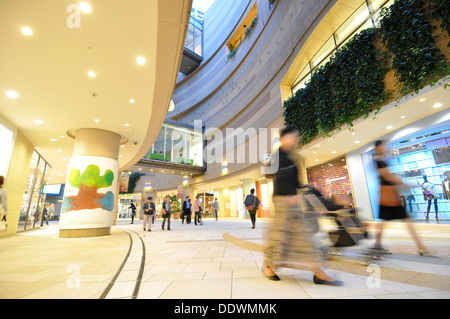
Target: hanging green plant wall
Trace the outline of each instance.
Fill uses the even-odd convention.
[[[443,31],[448,29],[448,19],[448,7],[439,13],[435,11],[443,7],[443,2],[450,6],[450,0],[408,0],[397,0],[391,7],[383,9],[380,18],[381,27],[367,29],[360,32],[333,54],[326,64],[314,70],[309,81],[290,98],[283,102],[283,113],[285,125],[299,128],[303,144],[307,144],[319,136],[328,136],[334,131],[346,125],[351,128],[355,120],[362,117],[367,118],[373,111],[377,112],[392,96],[392,91],[385,87],[386,74],[393,69],[395,73],[395,79],[399,88],[399,96],[394,96],[395,99],[417,91],[429,84],[433,84],[450,74],[448,62],[435,45],[429,18],[441,21]]]

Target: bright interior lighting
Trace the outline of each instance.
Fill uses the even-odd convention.
[[[402,116],[399,118],[403,119],[407,117],[406,116]]]
[[[62,153],[64,151],[61,150],[57,150],[58,153]]]
[[[50,138],[50,141],[58,141],[54,138]]]
[[[169,106],[168,112],[172,112],[174,110],[175,106],[173,100],[171,100]]]
[[[38,119],[34,121],[36,124],[40,124],[38,125],[45,123],[41,120]]]
[[[443,105],[441,103],[437,103],[433,105],[433,108],[439,108]]]
[[[385,128],[388,129],[388,130],[393,128],[394,127],[390,125]]]
[[[128,127],[131,125],[127,123],[126,122],[125,126]]]
[[[144,65],[146,63],[146,59],[144,57],[140,56],[136,58],[136,60],[139,65]]]
[[[22,27],[21,30],[21,31],[24,35],[29,36],[33,35],[33,30],[32,32],[31,28],[24,26],[26,27]]]
[[[93,71],[89,71],[88,74],[89,77],[96,77],[96,73]]]
[[[99,123],[100,122],[99,119],[94,119],[94,122]]]
[[[79,6],[81,11],[81,12],[89,14],[92,11],[91,8],[90,4],[86,2],[81,2]]]
[[[358,140],[354,142],[356,143],[354,144],[359,144],[361,142]]]
[[[135,103],[135,100],[134,99],[130,99],[129,102],[131,103]]]
[[[18,93],[14,91],[8,91],[4,93],[7,94],[5,95],[12,99],[15,99],[19,97]]]
[[[421,101],[419,102],[423,102],[427,99],[423,98],[419,100]]]

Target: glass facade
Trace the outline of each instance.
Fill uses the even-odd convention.
[[[419,132],[387,145],[389,151],[384,160],[386,161],[391,172],[401,177],[405,184],[412,186],[409,191],[405,190],[400,193],[404,205],[410,216],[417,220],[426,220],[428,214],[431,221],[435,219],[437,215],[440,220],[450,219],[450,130],[448,120],[446,124],[436,129]],[[373,161],[374,151],[366,152],[362,157],[366,172],[366,176],[374,218],[378,220],[379,212],[378,202],[379,196],[379,184]]]
[[[203,55],[203,22],[191,16],[190,19],[184,46],[185,48],[198,55],[201,56]]]
[[[369,0],[360,6],[336,31],[324,44],[313,57],[298,76],[291,88],[292,94],[304,87],[311,76],[311,74],[314,69],[323,65],[329,60],[333,53],[341,47],[347,42],[356,34],[365,29],[378,26],[378,22],[381,10],[384,7],[388,7],[395,1],[391,0]]]
[[[183,164],[199,166],[203,167],[203,139],[202,132],[197,131],[192,128],[165,123],[162,127],[158,136],[149,152],[146,155],[144,159],[156,160],[160,161]]]

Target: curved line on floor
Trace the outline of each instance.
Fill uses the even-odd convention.
[[[109,283],[107,287],[104,291],[99,298],[100,299],[105,299],[108,294],[114,285],[117,279],[125,265],[130,255],[133,243],[133,240],[130,233],[122,229],[120,229],[129,235],[130,241],[130,245],[127,254],[124,259],[121,265],[113,278]]]
[[[141,236],[136,232],[132,230],[129,231],[132,231],[138,236],[141,241],[142,247],[142,252],[141,263],[138,275],[136,280],[136,284],[133,292],[132,299],[137,299],[139,292],[140,287],[142,279],[145,266],[146,253],[146,249],[145,244]]]

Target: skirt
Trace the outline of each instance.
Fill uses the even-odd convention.
[[[385,220],[389,220],[404,219],[409,218],[405,208],[402,206],[386,206],[380,205],[379,208],[379,218]]]
[[[273,200],[275,208],[274,216],[271,220],[265,239],[265,264],[274,270],[280,267],[292,268],[294,269],[309,270],[313,267],[319,266],[321,259],[320,251],[313,238],[314,234],[317,230],[315,223],[318,222],[304,214],[315,214],[305,210],[305,200],[300,194],[301,204],[292,206],[287,204],[287,198],[284,196],[274,196]]]

